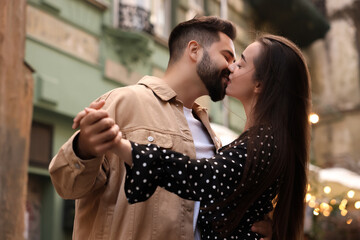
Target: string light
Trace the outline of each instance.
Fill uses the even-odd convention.
[[[323,213],[324,216],[326,217],[330,216],[330,210],[324,210]]]
[[[355,194],[356,193],[352,190],[348,191],[347,195],[349,198],[353,198]]]
[[[310,193],[307,193],[306,196],[306,202],[309,202],[311,200],[312,196]]]
[[[329,210],[330,208],[329,204],[328,204],[324,202],[320,204],[320,209],[323,210]]]
[[[347,199],[343,199],[340,204],[339,207],[340,211],[341,210],[345,209],[346,206],[348,201]]]
[[[341,210],[341,214],[342,216],[346,216],[348,212],[346,209],[342,209],[344,210]]]
[[[311,113],[309,116],[309,121],[313,124],[315,124],[319,122],[319,116],[315,113]]]
[[[314,208],[316,207],[316,197],[315,196],[311,196],[309,203],[309,207]]]
[[[360,201],[353,200],[355,196],[355,190],[349,190],[343,198],[342,200],[340,199],[331,198],[333,190],[329,185],[319,187],[323,187],[322,195],[320,189],[320,198],[318,198],[314,195],[318,195],[316,190],[319,188],[313,186],[307,183],[307,192],[305,198],[306,202],[309,207],[313,209],[312,214],[316,217],[320,215],[326,218],[332,216],[332,212],[334,211],[333,217],[337,217],[339,213],[343,217],[343,221],[348,225],[352,224],[353,220],[351,217],[352,215],[353,208],[347,209],[349,203],[354,206],[356,210],[360,210]],[[313,123],[317,123],[319,120],[317,115],[315,116],[308,119]],[[315,193],[312,191],[315,190]]]
[[[313,211],[313,213],[316,217],[317,215],[318,217],[320,210],[319,208],[315,208]]]
[[[331,191],[331,187],[327,186],[325,186],[323,190],[325,192],[323,193],[329,194]]]

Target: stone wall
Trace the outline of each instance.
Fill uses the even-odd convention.
[[[305,50],[312,77],[313,101],[313,111],[320,115],[320,122],[313,126],[313,160],[318,165],[322,167],[329,167],[336,166],[345,167],[360,173],[360,0],[326,0],[325,3],[327,17],[330,23],[331,27],[324,40],[315,41],[309,48]]]

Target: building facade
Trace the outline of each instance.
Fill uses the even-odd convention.
[[[47,168],[51,159],[61,146],[74,132],[71,128],[73,117],[93,100],[111,89],[135,83],[144,75],[153,75],[161,77],[166,69],[168,60],[167,39],[171,29],[179,22],[189,19],[197,15],[220,15],[220,1],[178,1],[156,0],[148,1],[110,0],[28,0],[26,32],[26,61],[35,70],[34,79],[33,119],[30,150],[26,221],[26,239],[71,239],[73,210],[73,201],[60,199],[52,186]],[[244,7],[242,2],[228,1],[229,16],[242,14]],[[238,38],[236,45],[243,46],[250,40],[243,38]],[[208,98],[199,100],[211,108]],[[237,17],[237,22],[245,24],[242,18]],[[212,115],[218,115],[214,110]]]
[[[306,54],[312,77],[313,111],[319,115],[319,122],[313,125],[312,132],[312,151],[311,162],[322,169],[314,187],[310,192],[316,198],[314,208],[314,219],[313,229],[319,239],[360,239],[360,150],[359,146],[360,136],[360,0],[313,0],[329,23],[330,28],[325,37],[314,42],[304,50]]]

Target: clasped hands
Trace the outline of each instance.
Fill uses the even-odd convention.
[[[72,128],[75,129],[80,127],[80,131],[77,143],[78,156],[82,159],[89,159],[102,156],[109,151],[119,156],[119,158],[129,165],[131,166],[132,164],[131,145],[129,141],[123,138],[119,127],[112,118],[111,119],[106,111],[101,109],[104,105],[106,101],[100,101],[98,102],[93,102],[90,106],[79,112],[75,118],[74,117]],[[266,236],[268,236],[260,239],[264,240],[271,240],[272,230],[272,221],[267,217],[262,221],[254,223],[252,227],[252,231],[260,233]]]
[[[119,127],[112,118],[110,118],[107,112],[101,109],[106,102],[102,100],[98,102],[94,102],[88,107],[78,113],[74,119],[72,127],[74,129],[80,127],[77,143],[77,155],[82,159],[89,159],[102,156],[109,151],[117,155],[128,164],[132,165],[131,146],[129,141],[122,138],[122,134]]]

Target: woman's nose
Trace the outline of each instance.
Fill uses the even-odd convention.
[[[233,73],[235,69],[236,65],[237,64],[233,63],[229,65],[228,68],[231,73]]]

